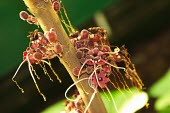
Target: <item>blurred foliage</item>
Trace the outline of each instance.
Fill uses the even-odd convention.
[[[51,106],[50,106],[40,113],[60,113],[60,112],[65,110],[64,102],[67,100],[63,100],[61,101],[60,101],[55,104]]]
[[[114,4],[115,5],[119,2],[121,1],[119,0],[76,0],[78,1],[72,0],[62,0],[63,3],[67,11],[67,12],[72,24],[76,27],[76,26],[81,24],[86,21],[95,14],[95,12],[99,10],[103,10],[110,6]]]
[[[26,10],[26,6],[25,6],[23,1],[21,0],[15,1],[7,0],[3,1],[5,0],[1,1],[0,2],[0,12],[1,16],[0,21],[1,21],[0,32],[1,36],[0,41],[0,47],[2,51],[1,50],[0,60],[1,64],[0,65],[1,69],[0,70],[0,78],[7,74],[4,73],[8,73],[22,61],[22,55],[24,50],[28,45],[29,40],[28,40],[27,36],[29,31],[32,31],[37,26],[27,24],[26,22],[21,20],[19,17],[19,12],[22,10]]]
[[[152,97],[157,98],[157,99],[154,106],[155,106],[155,110],[159,111],[157,112],[160,113],[170,113],[170,98],[169,100],[170,94],[170,89],[169,91],[170,87],[170,68],[167,73],[159,80],[150,88],[149,93]]]
[[[118,91],[112,91],[111,93],[115,101],[116,105],[116,106],[118,109],[120,113],[133,113],[138,110],[145,106],[148,100],[148,96],[147,93],[143,92],[144,91],[139,92],[139,91],[135,89],[131,89],[132,91],[133,92],[129,92],[122,90],[122,92]],[[114,105],[112,101],[108,92],[103,92],[101,93],[100,93],[104,103],[108,112],[109,113],[116,113]],[[59,102],[58,102],[55,104],[49,107],[43,111],[41,112],[44,113],[52,113],[54,112],[59,113],[65,109],[64,106],[64,102],[67,100],[63,100]],[[97,108],[97,105],[96,106]]]

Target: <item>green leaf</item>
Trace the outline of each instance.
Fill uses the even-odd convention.
[[[169,113],[170,111],[170,98],[169,100],[170,94],[170,89],[169,91],[170,87],[170,68],[165,75],[150,88],[149,93],[152,97],[156,97],[157,99],[154,106],[155,106],[156,111],[158,111],[160,113]]]
[[[170,111],[170,98],[169,100],[170,95],[170,91],[168,92],[162,96],[159,97],[156,101],[155,105],[155,109],[161,113],[169,113]],[[167,111],[169,112],[164,112]]]
[[[170,86],[170,68],[167,73],[158,81],[150,88],[149,93],[152,97],[158,97],[163,95],[167,93],[168,90],[169,92]]]
[[[122,93],[118,91],[111,91],[111,93],[115,101],[116,105],[116,106],[118,109],[119,113],[133,113],[138,110],[142,108],[146,104],[148,100],[148,96],[147,93],[146,93],[142,91],[140,92],[135,89],[131,89],[132,91],[132,93],[126,91],[122,91]],[[114,103],[113,105],[113,101],[112,101],[108,92],[103,92],[101,93],[100,93],[104,103],[108,112],[109,113],[116,113]],[[63,100],[49,107],[42,112],[43,113],[51,113],[55,112],[56,113],[60,113],[60,112],[65,110],[65,109],[63,104],[65,100]],[[97,105],[96,106],[97,108]]]
[[[138,110],[145,106],[148,100],[148,96],[147,93],[146,93],[142,91],[140,92],[135,89],[131,89],[132,91],[132,93],[126,91],[122,91],[122,93],[118,91],[112,91],[112,95],[115,101],[116,105],[116,106],[118,109],[119,113],[133,113]],[[111,100],[109,101],[106,96],[107,94],[109,98],[109,96],[106,92],[106,95],[103,93],[101,93],[101,95],[105,105],[108,112],[109,113],[116,113],[114,105],[112,101]]]

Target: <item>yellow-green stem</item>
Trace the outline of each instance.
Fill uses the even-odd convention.
[[[60,59],[60,62],[63,64],[73,80],[75,82],[78,80],[73,74],[72,72],[73,68],[81,66],[78,59],[77,59],[75,50],[61,24],[57,14],[55,12],[52,8],[52,6],[50,2],[50,0],[47,1],[49,2],[45,2],[45,0],[24,0],[25,3],[31,13],[37,18],[40,25],[44,32],[50,30],[50,28],[54,28],[56,30],[59,42],[63,45],[63,55]],[[94,90],[91,88],[89,86],[87,82],[88,81],[82,81],[81,84],[76,84],[76,86],[85,103],[85,105],[88,105],[88,103],[90,100],[92,93],[93,95]],[[88,110],[89,113],[107,113],[107,112],[99,94],[100,93],[97,93],[90,106]],[[80,79],[86,77],[88,77],[88,75],[84,75],[80,77]],[[84,88],[88,93],[87,95],[84,91]]]

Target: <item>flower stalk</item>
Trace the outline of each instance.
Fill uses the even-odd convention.
[[[78,81],[78,80],[73,74],[72,72],[75,67],[81,67],[81,65],[78,58],[77,58],[75,49],[70,40],[68,36],[63,28],[59,18],[55,11],[53,10],[51,2],[46,0],[24,0],[25,3],[28,8],[28,9],[37,19],[40,26],[44,32],[48,31],[52,28],[54,28],[57,34],[58,41],[60,42],[63,48],[63,53],[61,57],[59,57],[60,61],[65,67],[71,77],[74,82]],[[82,81],[81,84],[76,84],[76,86],[86,106],[87,106],[89,102],[94,91],[87,83],[87,81]],[[101,98],[99,93],[96,93],[96,94],[91,104],[88,109],[88,112],[91,113],[107,113],[107,112]],[[80,77],[79,79],[86,78],[89,76],[86,74],[85,74],[81,76]],[[88,91],[88,95],[87,93]]]

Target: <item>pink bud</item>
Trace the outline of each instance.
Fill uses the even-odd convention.
[[[20,18],[23,20],[27,20],[29,16],[29,14],[25,11],[21,11],[19,14]]]
[[[37,52],[33,53],[33,58],[38,61],[41,61],[42,59],[42,54],[40,52]]]
[[[50,43],[55,43],[57,40],[57,35],[55,31],[47,31],[45,34],[45,36]]]
[[[73,69],[73,74],[76,76],[78,76],[80,69],[81,68],[77,67]]]
[[[54,1],[53,4],[53,8],[57,13],[60,9],[60,3],[58,1]]]
[[[80,34],[81,38],[79,39],[87,39],[89,36],[89,32],[87,31],[89,30],[83,29]]]
[[[56,44],[54,47],[54,52],[55,50],[56,54],[61,54],[63,50],[62,45],[60,44]]]

